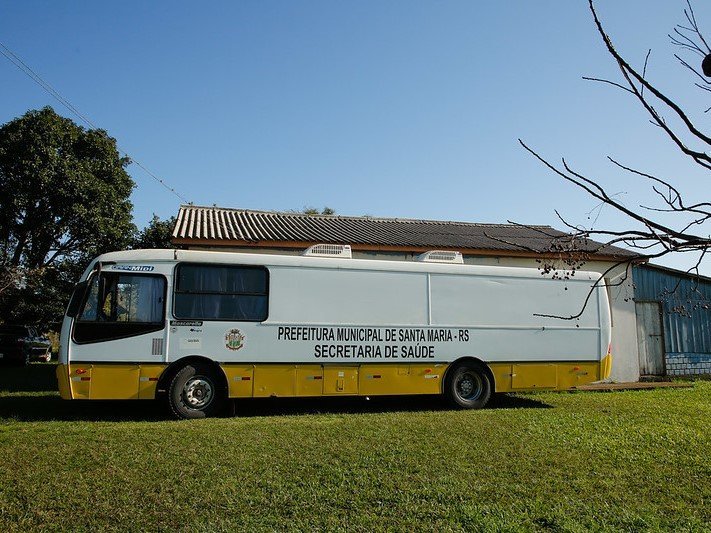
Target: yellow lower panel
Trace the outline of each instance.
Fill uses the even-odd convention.
[[[298,365],[296,372],[295,391],[297,396],[321,396],[323,393],[323,367],[320,365]]]
[[[385,365],[380,364],[355,366],[335,365],[238,365],[222,364],[229,384],[229,396],[234,398],[245,397],[288,397],[295,396],[310,397],[326,395],[388,395],[411,394],[439,394],[446,364],[399,365],[395,364]]]
[[[550,363],[490,363],[489,367],[494,375],[496,392],[507,392],[527,390],[566,390],[602,379],[601,375],[603,362],[572,362]]]
[[[141,364],[101,364],[73,363],[68,365],[58,365],[56,370],[61,398],[66,399],[154,399],[158,380],[166,365]]]
[[[442,377],[446,368],[445,364],[425,365],[408,365],[390,364],[388,365],[365,365],[360,368],[359,383],[359,395],[439,394],[441,390]]]
[[[600,363],[594,362],[584,362],[582,363],[570,363],[560,365],[558,376],[558,390],[568,390],[578,386],[601,380],[601,367]]]
[[[223,365],[222,368],[225,374],[228,384],[228,394],[230,398],[244,398],[253,396],[254,374],[254,365]]]
[[[91,378],[93,365],[89,364],[77,363],[69,365],[69,372],[68,377],[71,394],[71,399],[90,399]]]
[[[69,369],[66,365],[62,364],[58,364],[56,368],[56,375],[58,383],[58,387],[61,398],[67,400],[72,399],[69,377]]]
[[[138,399],[139,391],[140,365],[136,364],[112,364],[110,365],[92,365],[90,384],[90,399]]]
[[[358,395],[437,394],[441,392],[442,378],[447,365],[441,364],[397,365],[366,365],[358,366],[332,365],[238,365],[224,364],[222,368],[227,379],[230,397],[236,398],[276,396],[280,397],[338,395]],[[154,399],[159,377],[166,368],[165,364],[92,364],[74,363],[69,366],[69,375],[65,365],[58,365],[57,373],[61,397],[79,399]]]
[[[140,366],[139,388],[138,399],[155,399],[156,389],[160,376],[166,367],[164,364],[145,364]]]
[[[612,354],[608,352],[608,354],[604,357],[600,363],[600,380],[608,379],[610,377],[612,366]]]
[[[448,365],[444,364],[427,365],[367,364],[358,366],[328,365],[227,365],[222,365],[229,385],[229,396],[235,398],[242,397],[348,395],[382,395],[437,394],[441,392],[442,379]],[[56,371],[60,395],[65,399],[154,399],[158,378],[167,366],[162,364],[93,364],[73,363],[69,365],[58,364]],[[531,363],[493,363],[489,365],[494,376],[496,392],[545,389],[550,390],[565,390],[609,377],[613,357],[609,354],[599,362]]]
[[[323,369],[323,395],[330,395],[342,394],[349,395],[357,395],[359,392],[358,388],[359,382],[358,383],[359,366],[325,366]]]
[[[489,367],[494,377],[495,392],[506,392],[512,390],[512,375],[511,364],[499,363],[491,363]]]
[[[286,397],[295,396],[295,383],[296,371],[297,365],[255,365],[254,372],[254,382],[253,397]]]
[[[558,369],[558,364],[513,364],[511,368],[511,387],[515,390],[521,390],[538,389],[542,388],[547,389],[554,389],[557,387],[558,379],[557,373]]]

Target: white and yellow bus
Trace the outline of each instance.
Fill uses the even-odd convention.
[[[62,399],[163,399],[176,417],[197,418],[215,414],[230,398],[442,394],[458,407],[483,408],[493,392],[568,389],[610,376],[610,311],[605,287],[595,285],[599,274],[580,272],[567,281],[556,280],[533,269],[465,265],[457,252],[430,252],[413,261],[351,259],[349,246],[316,245],[300,256],[171,250],[142,250],[107,253],[93,260],[76,287],[63,322],[57,375]],[[583,314],[573,322],[542,316],[574,314],[589,295]]]

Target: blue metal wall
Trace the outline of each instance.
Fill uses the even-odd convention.
[[[662,320],[668,373],[708,373],[711,368],[711,280],[697,279],[687,274],[641,265],[633,267],[634,295],[635,301],[657,301],[661,303],[663,312]],[[690,366],[687,372],[668,372],[677,367],[679,363]]]

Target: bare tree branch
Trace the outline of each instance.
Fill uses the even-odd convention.
[[[557,277],[557,268],[569,269],[564,278],[571,276],[597,253],[609,246],[624,246],[635,251],[637,255],[621,255],[595,282],[577,314],[565,317],[541,314],[537,316],[573,320],[582,315],[596,287],[609,282],[604,278],[616,269],[625,268],[620,284],[626,280],[631,264],[676,253],[698,253],[697,261],[686,273],[699,275],[699,269],[711,246],[711,201],[687,201],[677,181],[660,177],[653,172],[642,171],[608,156],[616,171],[641,177],[653,192],[653,200],[631,207],[616,194],[610,194],[598,175],[592,177],[574,169],[563,157],[558,164],[551,163],[519,138],[520,145],[551,172],[583,191],[597,202],[598,213],[590,227],[571,223],[556,209],[555,214],[569,233],[550,235],[550,244],[546,250],[530,250],[542,253],[538,268]],[[617,64],[621,77],[618,81],[586,76],[582,79],[610,85],[631,95],[645,111],[651,124],[661,129],[679,152],[705,170],[711,170],[711,137],[699,128],[676,100],[660,90],[649,78],[651,48],[647,51],[641,71],[634,68],[617,50],[598,16],[593,0],[588,1],[594,24],[608,52]],[[679,54],[672,54],[683,68],[693,73],[693,85],[711,93],[711,57],[711,50],[698,24],[691,2],[687,0],[687,7],[684,11],[686,23],[676,25],[668,35],[672,46],[678,47],[682,54],[704,57],[701,70]],[[627,222],[622,229],[597,227],[602,209],[608,206],[625,217]]]
[[[534,313],[534,316],[566,320],[574,320],[582,316],[588,304],[590,299],[599,285],[600,281],[603,281],[603,286],[605,286],[604,280],[606,275],[622,265],[630,263],[630,258],[622,261],[615,263],[603,272],[595,283],[593,283],[590,289],[587,293],[578,313],[568,316]]]
[[[674,248],[682,248],[686,245],[691,246],[696,246],[700,243],[708,243],[708,239],[696,235],[680,232],[661,223],[644,216],[623,205],[611,197],[604,188],[594,181],[571,169],[563,158],[563,170],[554,166],[519,139],[519,143],[530,153],[549,169],[567,181],[586,191],[589,195],[603,202],[624,214],[631,219],[645,226],[648,230],[651,238],[670,245]]]
[[[589,6],[597,29],[609,52],[618,64],[619,68],[629,87],[639,101],[652,117],[653,120],[659,124],[678,147],[682,151],[704,167],[711,170],[711,158],[708,154],[690,149],[682,142],[678,135],[665,124],[661,117],[647,101],[645,97],[634,82],[635,80],[641,87],[645,88],[677,115],[691,134],[706,145],[711,144],[711,138],[699,131],[679,105],[651,84],[626,61],[616,50],[611,39],[605,31],[595,9],[593,0],[589,0]],[[691,12],[691,17],[688,13],[686,17],[695,20]]]

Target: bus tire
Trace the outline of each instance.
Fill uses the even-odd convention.
[[[198,363],[191,363],[186,365],[175,374],[169,385],[166,397],[169,409],[176,418],[183,419],[195,419],[209,417],[218,413],[224,400],[221,389],[221,384],[213,369],[206,365]]]
[[[465,362],[457,365],[448,372],[445,380],[444,391],[444,395],[452,405],[459,408],[472,409],[479,409],[484,407],[488,402],[492,393],[492,386],[490,378],[487,371],[482,365],[472,362]]]

